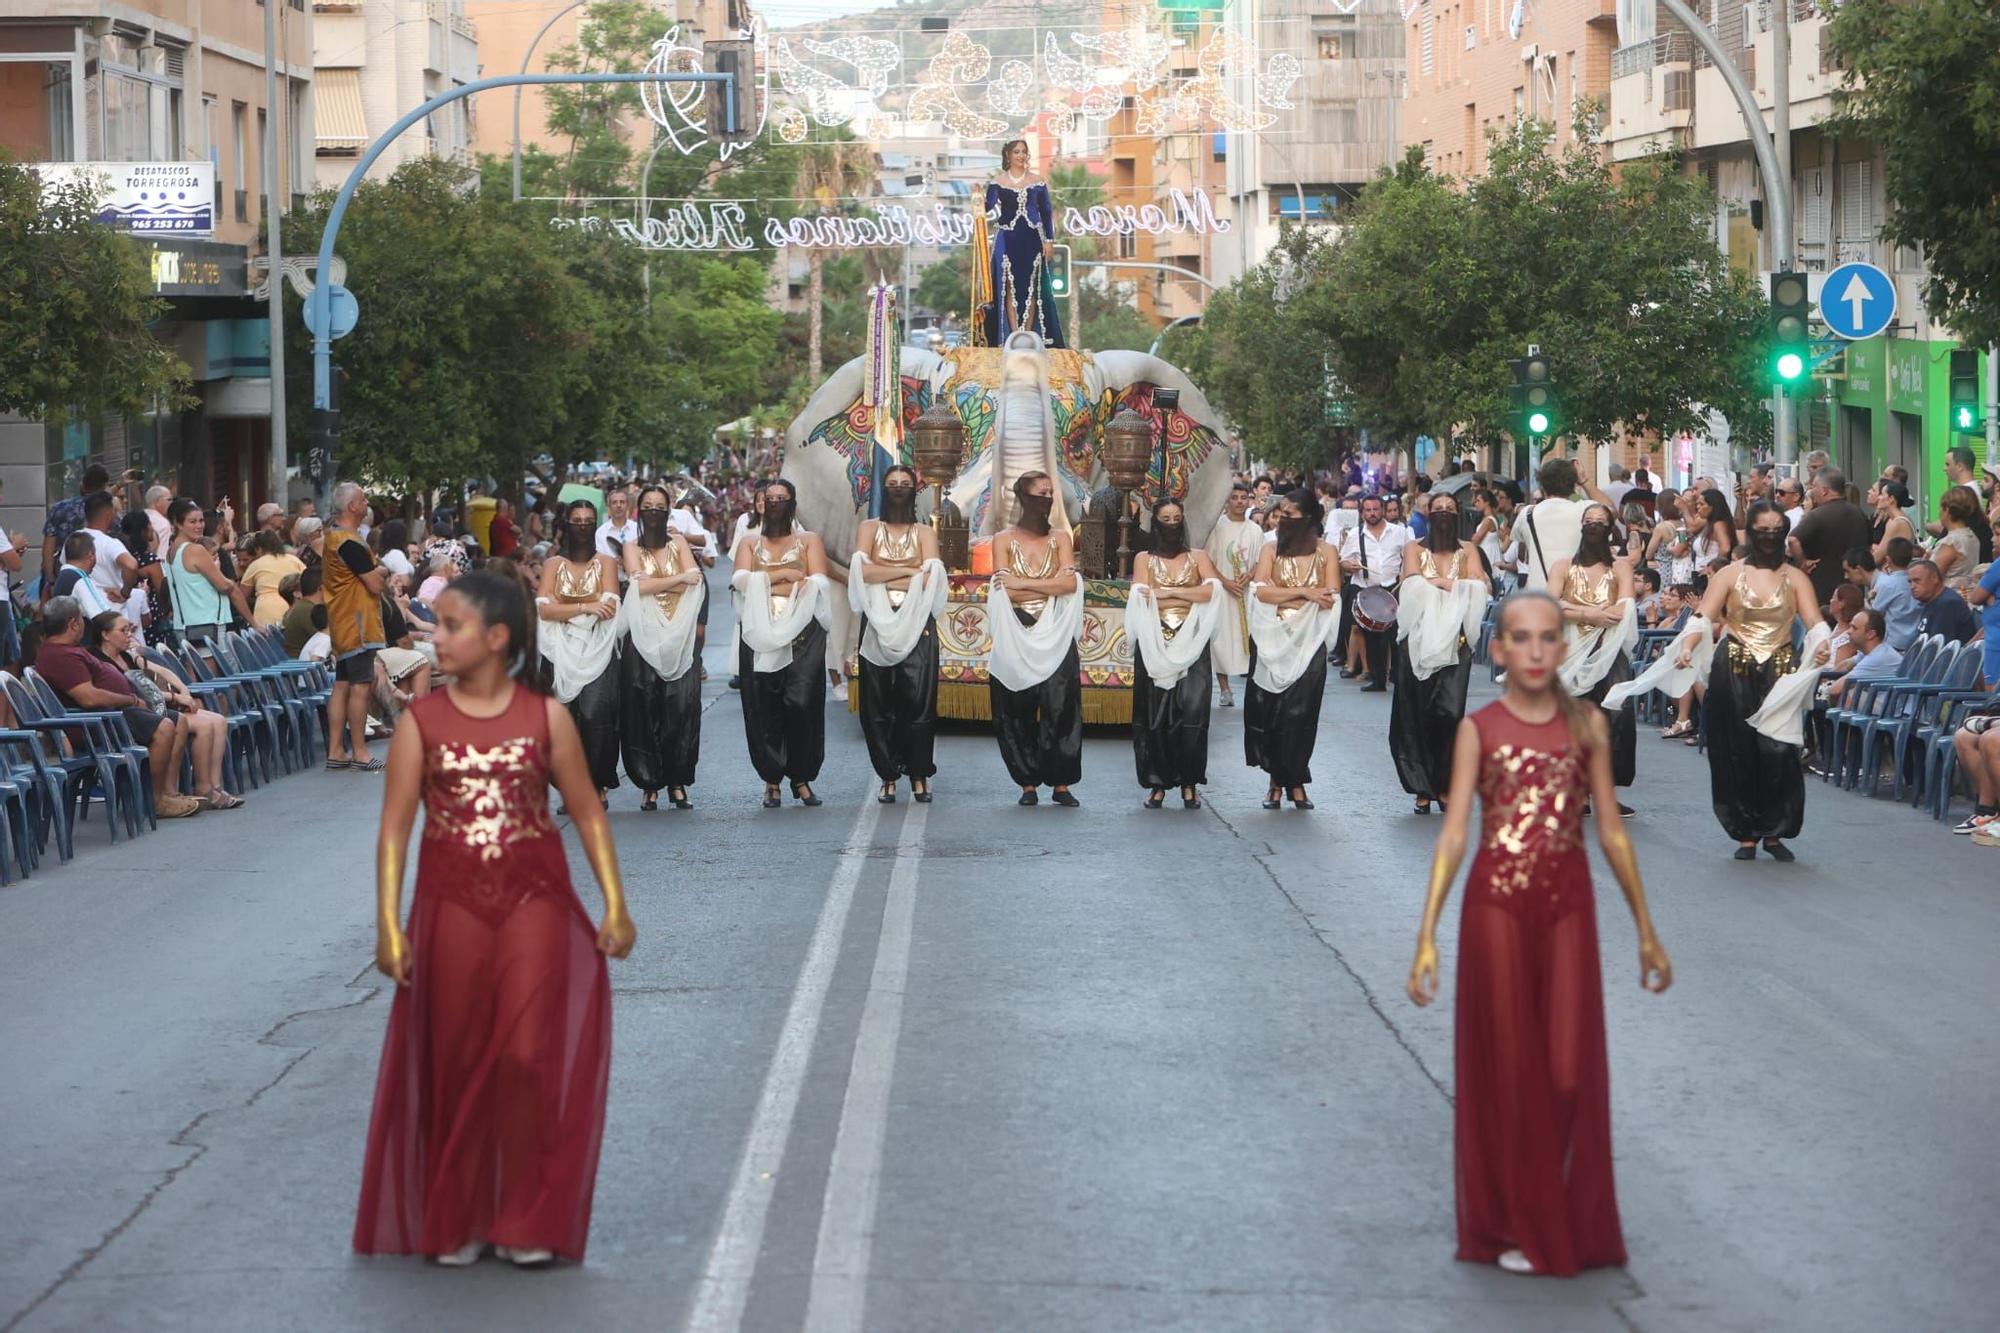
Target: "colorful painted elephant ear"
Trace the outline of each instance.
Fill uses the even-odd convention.
[[[1094,354],[1096,367],[1109,401],[1100,405],[1100,428],[1128,407],[1153,421],[1157,448],[1148,474],[1144,503],[1149,507],[1170,496],[1185,505],[1191,539],[1204,542],[1227,497],[1231,482],[1230,453],[1224,445],[1224,423],[1197,387],[1176,367],[1150,354],[1133,351],[1108,351]],[[1181,394],[1177,406],[1164,412],[1155,404],[1154,393],[1161,388],[1173,388]]]

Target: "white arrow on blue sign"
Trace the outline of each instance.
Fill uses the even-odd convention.
[[[1819,302],[1820,314],[1829,331],[1841,338],[1852,340],[1871,338],[1883,332],[1893,322],[1896,309],[1896,290],[1888,274],[1874,264],[1854,262],[1841,265],[1829,272],[1822,287]]]
[[[358,321],[358,302],[345,286],[335,285],[328,290],[328,303],[332,326],[330,340],[338,340],[350,334]],[[309,295],[301,314],[309,332],[319,337],[314,318],[317,304]]]

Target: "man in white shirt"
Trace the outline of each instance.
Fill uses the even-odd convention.
[[[85,504],[85,530],[91,534],[96,553],[96,560],[90,576],[107,606],[122,605],[127,595],[127,574],[136,576],[137,562],[122,540],[112,534],[111,529],[117,518],[115,500],[109,492],[99,492],[87,497]]]
[[[1788,476],[1775,481],[1772,490],[1772,502],[1784,512],[1791,530],[1795,530],[1807,512],[1804,506],[1804,487],[1798,476]]]
[[[144,508],[153,538],[155,555],[163,561],[167,558],[171,545],[172,529],[167,517],[167,511],[173,498],[173,493],[168,487],[156,485],[145,492]]]
[[[1634,489],[1629,470],[1621,465],[1613,464],[1608,469],[1608,482],[1602,489],[1612,507],[1615,516],[1621,512],[1626,495]]]
[[[697,561],[706,570],[716,563],[717,553],[713,534],[702,524],[693,509],[695,502],[691,497],[669,512],[669,528],[684,537]],[[695,654],[701,680],[707,680],[706,666],[701,664],[712,597],[704,596],[698,611]]]
[[[1348,586],[1342,599],[1342,619],[1352,627],[1351,605],[1361,589],[1375,587],[1394,590],[1400,582],[1404,548],[1411,538],[1405,525],[1387,522],[1382,499],[1370,495],[1362,500],[1359,525],[1343,534],[1340,550],[1344,578]],[[1393,631],[1365,631],[1361,630],[1369,682],[1363,692],[1386,692],[1388,688],[1390,646]]]
[[[621,560],[621,547],[612,545],[614,541],[623,544],[635,543],[639,534],[639,525],[630,513],[630,498],[622,487],[610,491],[607,497],[608,518],[597,528],[595,540],[597,553]]]
[[[1522,508],[1514,526],[1514,538],[1520,550],[1520,570],[1523,587],[1547,591],[1549,567],[1574,556],[1581,539],[1581,519],[1588,502],[1577,497],[1578,481],[1577,465],[1565,457],[1546,459],[1536,473],[1541,496],[1534,504]]]

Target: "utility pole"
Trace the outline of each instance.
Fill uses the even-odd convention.
[[[281,183],[279,113],[277,90],[277,9],[283,0],[263,0],[266,62],[265,81],[266,118],[264,183],[267,236],[267,276],[270,396],[268,469],[268,489],[273,502],[288,506],[287,481],[288,472],[284,357],[283,292],[284,279],[279,198]],[[246,501],[246,519],[251,508]]]
[[[2000,342],[1987,348],[1985,425],[1986,435],[1986,453],[1985,466],[1989,469],[2000,469]]]
[[[1773,65],[1771,80],[1773,102],[1772,123],[1773,154],[1778,177],[1777,188],[1783,191],[1787,207],[1779,211],[1767,204],[1766,221],[1772,228],[1773,269],[1785,271],[1793,269],[1795,238],[1792,231],[1790,200],[1793,179],[1790,134],[1789,81],[1789,0],[1770,0]],[[1797,463],[1796,410],[1790,385],[1780,384],[1774,387],[1774,438],[1776,461],[1783,466]]]

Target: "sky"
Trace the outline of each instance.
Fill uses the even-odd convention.
[[[759,0],[753,6],[754,11],[764,17],[773,27],[782,28],[830,17],[842,16],[889,7],[894,0]]]

